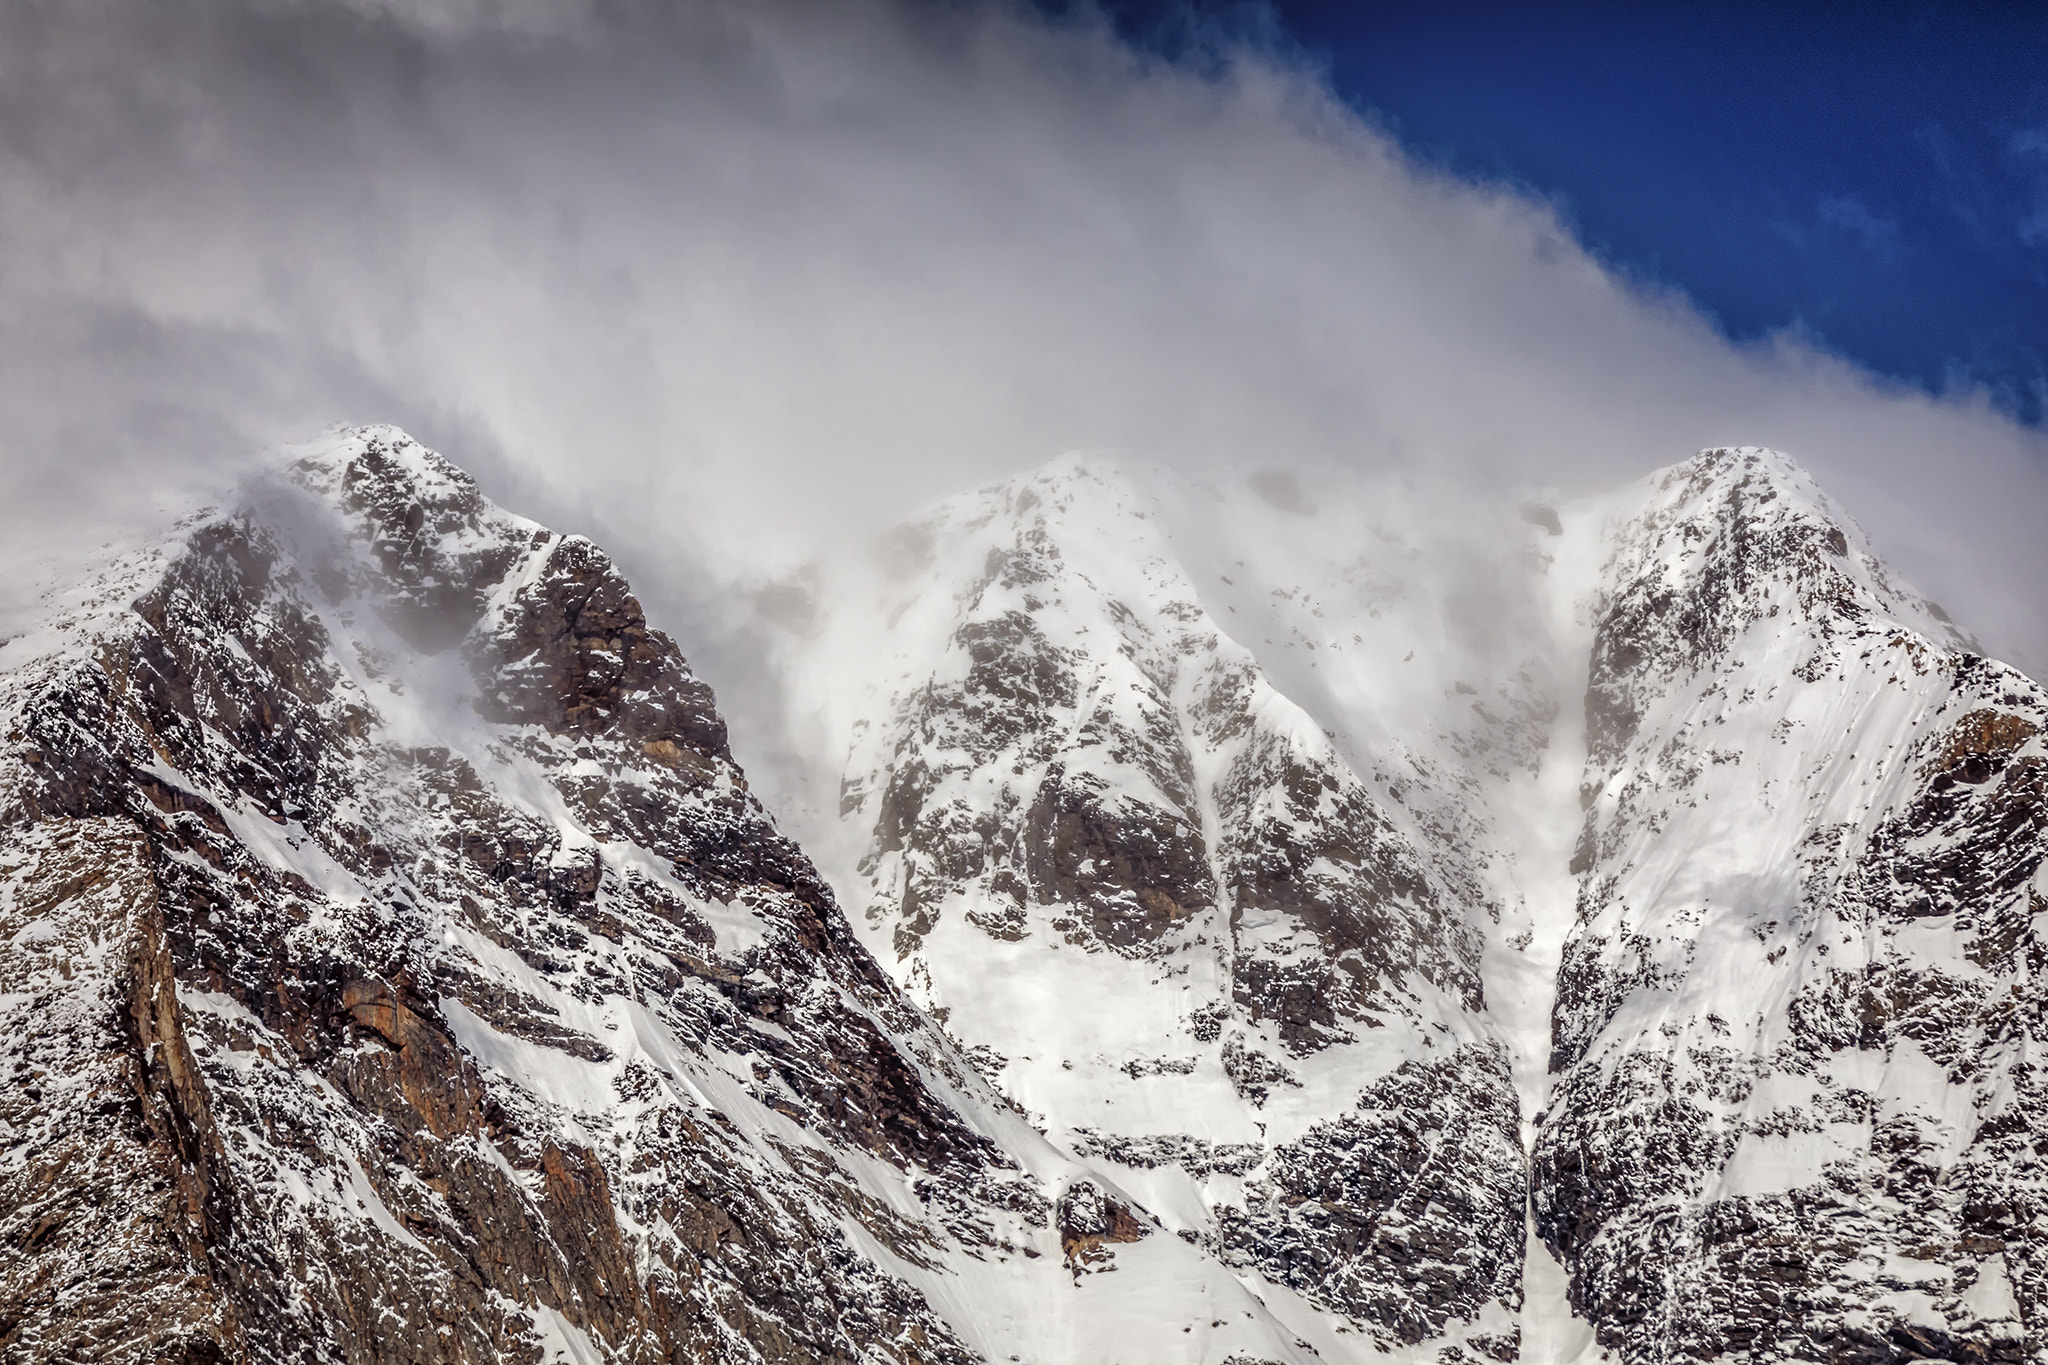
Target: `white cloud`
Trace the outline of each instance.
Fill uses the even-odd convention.
[[[104,517],[325,420],[397,420],[473,464],[515,505],[604,530],[660,598],[691,599],[696,553],[777,564],[825,536],[1080,445],[1261,468],[1289,461],[1404,462],[1473,489],[1525,482],[1588,490],[1719,443],[1771,443],[1809,463],[1916,581],[2005,654],[2048,666],[2043,442],[1967,392],[1940,401],[1882,384],[1796,341],[1732,348],[1682,300],[1633,287],[1586,254],[1543,203],[1418,166],[1300,71],[1253,54],[1196,72],[1123,50],[1096,25],[1047,23],[1006,5],[807,4],[730,0],[599,22],[596,9],[374,4],[321,8],[258,2],[171,15],[147,6],[0,7],[0,450],[17,533]]]

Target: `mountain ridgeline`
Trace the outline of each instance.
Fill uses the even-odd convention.
[[[499,510],[466,474],[389,427],[341,431],[244,496],[46,596],[40,620],[0,646],[0,1361],[1030,1363],[1042,1365],[1770,1361],[2048,1365],[2048,961],[2048,698],[1888,574],[1856,527],[1787,459],[1762,449],[1711,450],[1593,504],[1536,510],[1496,537],[1495,580],[1448,574],[1400,507],[1267,474],[1233,488],[1072,457],[926,511],[855,569],[812,578],[769,653],[787,696],[831,730],[810,788],[755,794],[711,693],[598,546]]]

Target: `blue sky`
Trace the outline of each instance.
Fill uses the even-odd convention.
[[[1183,47],[1192,29],[1250,35],[1322,66],[1337,93],[1394,131],[1415,154],[1469,175],[1510,180],[1552,200],[1590,248],[1625,272],[1684,291],[1737,341],[1792,328],[1870,369],[1939,392],[1957,380],[1987,386],[2005,410],[2040,425],[2048,370],[2048,4],[1551,4],[1474,2],[1394,5],[1326,0],[1176,4],[1131,0],[1108,5],[1126,35],[1142,43]]]

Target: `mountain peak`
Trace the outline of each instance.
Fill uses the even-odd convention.
[[[1611,586],[1595,639],[1589,714],[1595,755],[1610,756],[1630,731],[1643,689],[1660,687],[1723,658],[1743,640],[1805,655],[1787,666],[1811,673],[1855,636],[1900,629],[1945,647],[1967,647],[1970,643],[1939,608],[1896,580],[1873,551],[1864,532],[1823,494],[1812,478],[1789,458],[1763,448],[1720,448],[1707,450],[1646,480],[1634,508],[1614,529],[1604,578]]]

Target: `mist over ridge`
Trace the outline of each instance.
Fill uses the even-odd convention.
[[[865,540],[920,506],[1082,448],[1230,475],[1296,466],[1399,472],[1452,508],[1477,497],[1596,493],[1715,444],[1763,444],[1789,451],[1869,527],[1887,557],[2002,655],[2039,668],[2048,656],[2042,577],[2043,441],[1965,391],[1939,401],[1888,387],[1788,335],[1763,348],[1729,347],[1685,302],[1609,272],[1527,194],[1434,172],[1345,108],[1288,52],[1227,39],[1181,63],[1130,50],[1088,17],[1049,20],[1020,5],[708,3],[667,9],[416,4],[34,7],[0,9],[0,242],[0,406],[10,538],[58,547],[110,519],[140,519],[330,421],[393,420],[474,470],[508,503],[600,534],[729,681],[745,676],[753,645],[719,643],[755,627],[730,604],[833,542]]]

